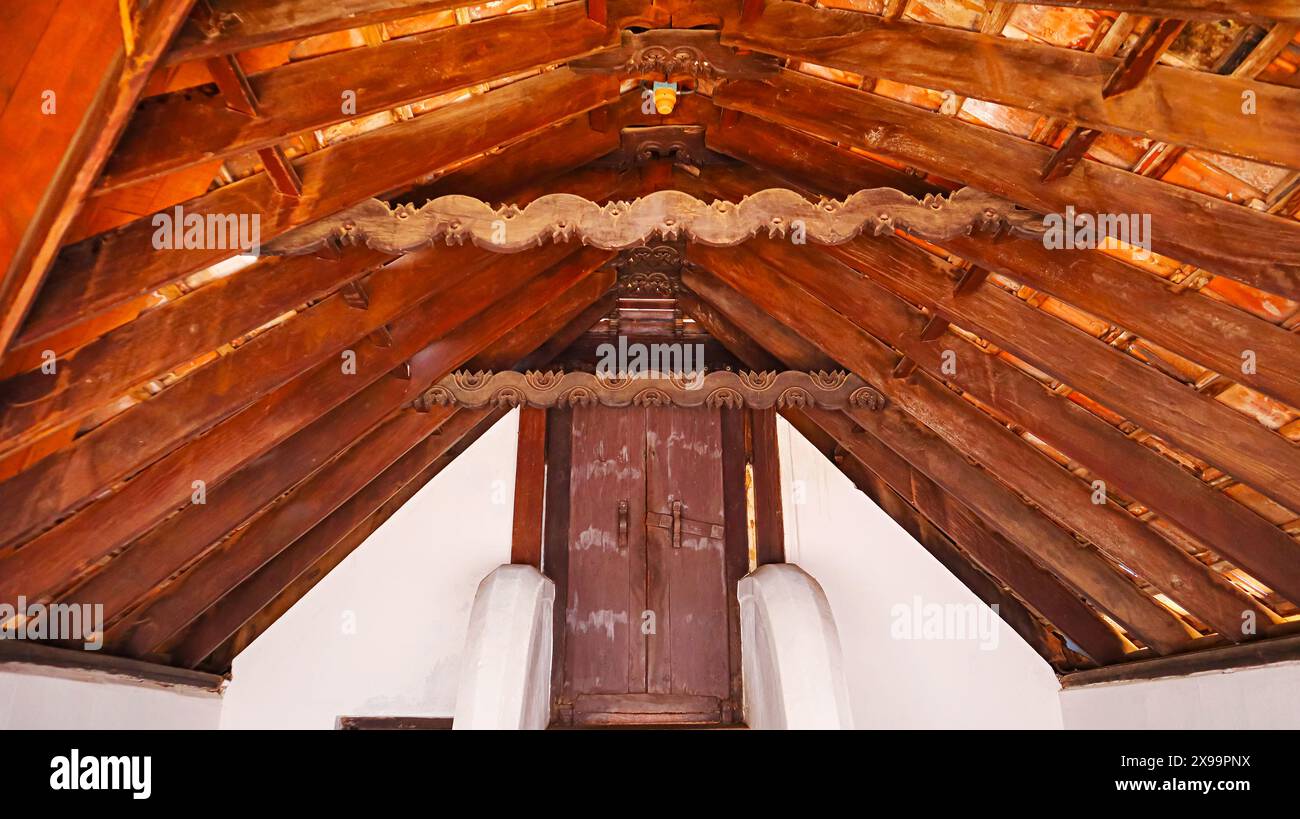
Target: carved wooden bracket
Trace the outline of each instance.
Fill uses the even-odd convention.
[[[620,296],[631,298],[673,298],[680,287],[681,271],[684,264],[684,243],[661,242],[654,242],[624,250],[610,264],[617,272],[616,290]]]
[[[619,250],[641,244],[655,236],[672,240],[680,236],[709,246],[735,246],[765,230],[769,236],[828,245],[844,244],[861,234],[882,235],[900,229],[935,243],[983,229],[1039,237],[1045,232],[1042,217],[1019,208],[1003,198],[965,187],[947,197],[930,195],[921,200],[891,188],[863,189],[843,200],[810,201],[792,190],[772,188],[747,196],[737,203],[718,201],[708,204],[682,191],[661,190],[629,202],[612,202],[601,205],[568,193],[542,196],[523,208],[511,204],[497,207],[463,194],[438,197],[417,208],[412,205],[393,206],[374,198],[329,218],[289,232],[264,248],[267,253],[281,255],[312,253],[331,245],[362,244],[384,253],[401,254],[442,241],[459,245],[467,239],[480,247],[499,252],[517,252],[549,241],[573,240],[605,250]]]
[[[855,375],[841,371],[732,372],[728,371],[666,375],[650,372],[647,377],[613,377],[581,372],[457,372],[447,376],[421,395],[414,406],[424,412],[433,406],[459,406],[472,408],[528,406],[541,408],[598,405],[614,407],[646,406],[719,407],[764,409],[794,407],[816,407],[828,410],[880,410],[886,401],[883,395]]]
[[[592,162],[592,166],[624,169],[639,165],[651,160],[668,160],[685,165],[700,167],[715,165],[736,165],[735,161],[708,149],[705,144],[705,127],[698,125],[663,125],[659,126],[629,126],[620,130],[620,148]]]
[[[686,79],[754,79],[772,75],[780,71],[779,61],[774,57],[754,53],[738,54],[736,49],[720,44],[720,32],[713,30],[656,29],[639,33],[624,30],[619,48],[571,61],[567,64],[574,72],[615,74],[669,81],[680,81]]]

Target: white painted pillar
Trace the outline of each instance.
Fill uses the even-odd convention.
[[[555,593],[554,584],[533,566],[508,564],[496,568],[481,581],[472,608],[460,675],[452,729],[545,729],[550,719],[550,683],[552,648],[552,615]]]
[[[816,580],[794,564],[768,564],[740,580],[738,591],[741,613],[743,671],[746,723],[753,729],[849,729],[853,727],[842,654],[834,618],[824,592]]]

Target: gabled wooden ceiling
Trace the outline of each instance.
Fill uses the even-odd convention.
[[[119,4],[58,1],[16,14],[23,47],[0,65],[0,147],[26,161],[4,172],[0,338],[0,597],[105,604],[108,652],[225,673],[237,654],[502,413],[416,405],[427,386],[454,369],[536,367],[573,357],[618,305],[611,253],[564,243],[506,256],[471,247],[434,247],[396,258],[356,245],[322,256],[248,258],[224,249],[153,250],[154,214],[180,204],[189,214],[257,213],[264,242],[371,197],[416,204],[449,192],[518,205],[560,191],[602,202],[671,189],[733,201],[769,186],[838,198],[865,187],[893,187],[918,196],[971,185],[1038,212],[1151,213],[1153,255],[1140,261],[1122,248],[1053,251],[1028,238],[964,236],[938,247],[902,233],[828,247],[757,238],[733,249],[691,245],[673,304],[733,362],[756,368],[851,369],[889,398],[880,413],[788,409],[783,415],[1060,672],[1285,636],[1300,628],[1300,223],[1300,8],[1282,0],[1060,0],[1054,5],[959,0],[487,3],[399,0],[164,0]],[[694,71],[670,116],[643,113],[640,72],[623,68],[624,30],[713,29],[727,70]],[[704,155],[641,158],[625,147],[631,127],[702,126]],[[65,116],[34,116],[50,86]],[[344,350],[356,355],[355,375],[339,367]]]

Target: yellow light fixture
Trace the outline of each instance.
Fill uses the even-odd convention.
[[[655,82],[653,92],[655,107],[658,114],[663,115],[671,114],[674,110],[677,97],[677,88],[675,83],[669,83]]]

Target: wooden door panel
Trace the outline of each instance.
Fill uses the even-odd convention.
[[[641,643],[641,613],[645,608],[645,530],[641,523],[645,515],[645,431],[643,414],[596,406],[573,409],[568,599],[566,606],[566,687],[570,695],[588,693],[623,693],[645,691],[645,663]],[[628,502],[626,547],[619,547],[619,501]]]
[[[656,612],[659,629],[647,638],[648,690],[674,694],[726,697],[729,692],[727,592],[720,413],[716,409],[665,407],[646,410],[647,551],[649,566],[650,608]],[[674,502],[681,502],[676,544],[672,526],[653,525],[656,520],[673,519]]]

